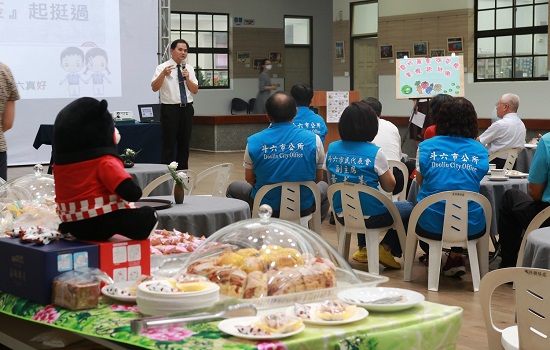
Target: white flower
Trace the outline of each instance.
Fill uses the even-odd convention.
[[[184,172],[181,172],[177,173],[178,178],[183,181],[188,179],[188,177],[186,173]]]
[[[174,170],[176,170],[178,166],[178,163],[174,161],[172,162],[167,166],[171,169]]]

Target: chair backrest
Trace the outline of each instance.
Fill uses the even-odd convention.
[[[256,98],[253,98],[249,99],[248,103],[249,107],[248,111],[249,115],[251,113],[253,113],[256,101]]]
[[[359,196],[359,193],[364,193],[377,199],[387,208],[393,219],[394,227],[397,232],[402,250],[405,251],[406,237],[406,232],[398,210],[392,200],[388,198],[385,194],[371,187],[364,185],[347,182],[340,182],[329,186],[327,193],[330,205],[333,209],[333,198],[336,192],[340,192],[346,232],[366,233],[367,229],[365,225],[363,213]]]
[[[492,214],[491,203],[481,194],[469,191],[457,190],[455,191],[446,191],[431,195],[423,199],[415,205],[409,219],[408,233],[415,232],[418,220],[422,213],[430,206],[441,201],[445,201],[445,211],[443,224],[442,241],[453,246],[460,246],[464,247],[467,245],[468,225],[468,202],[471,201],[479,204],[483,209],[486,221],[485,234],[490,232]]]
[[[504,165],[503,169],[508,170],[512,170],[515,164],[518,155],[521,150],[520,148],[508,148],[510,149],[505,149],[498,151],[494,153],[489,156],[489,161],[502,156],[507,155],[507,158]]]
[[[392,172],[393,172],[394,168],[398,168],[403,175],[404,181],[402,190],[396,195],[396,199],[391,192],[385,192],[379,185],[379,191],[385,194],[388,198],[392,200],[394,199],[398,201],[406,201],[406,197],[407,183],[409,176],[410,175],[407,166],[403,162],[394,160],[388,160],[389,165]]]
[[[321,219],[320,196],[320,192],[316,183],[312,181],[307,181],[305,182],[285,182],[262,186],[256,194],[254,200],[252,214],[252,218],[259,217],[258,213],[261,202],[266,193],[275,188],[281,187],[281,197],[280,214],[279,218],[300,224],[300,186],[305,186],[311,190],[315,199],[315,211],[312,215],[312,221],[309,228],[321,235]]]
[[[503,329],[498,328],[493,321],[493,316],[491,310],[491,301],[494,290],[499,286],[505,283],[514,282],[516,290],[515,294],[516,302],[517,323],[520,349],[550,349],[550,270],[534,268],[513,267],[494,270],[488,273],[482,278],[480,286],[480,302],[485,323],[490,350],[503,348],[501,340]]]
[[[238,112],[243,111],[248,113],[249,108],[249,104],[247,102],[240,98],[233,98],[231,102],[231,114],[234,114],[234,111]]]
[[[170,173],[168,173],[160,176],[155,179],[148,184],[142,191],[142,196],[145,197],[149,196],[152,191],[162,183],[166,181],[172,180],[172,177]],[[187,189],[185,191],[185,195],[190,195],[192,191],[198,176],[196,172],[192,170],[186,169],[188,170],[179,170],[176,172],[185,172],[187,175],[187,180],[186,185]],[[173,189],[172,192],[173,194]]]
[[[550,218],[550,207],[547,208],[538,213],[532,220],[525,231],[519,251],[516,266],[522,266],[523,257],[526,243],[528,235],[534,230],[540,228],[545,221]]]
[[[216,178],[213,187],[212,192],[212,196],[225,197],[226,195],[226,190],[228,181],[233,169],[234,165],[231,163],[222,163],[209,168],[199,173],[196,180],[195,185],[196,186],[204,179],[212,174],[216,174]]]

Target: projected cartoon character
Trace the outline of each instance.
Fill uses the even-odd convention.
[[[108,67],[108,56],[105,50],[95,47],[86,52],[85,58],[86,66],[86,71],[83,73],[86,74],[89,70],[92,72],[88,79],[84,81],[88,83],[91,78],[93,85],[93,91],[95,96],[103,95],[104,89],[104,81],[110,84],[111,82],[107,77],[105,73],[110,74]]]
[[[68,47],[63,50],[60,56],[60,61],[62,69],[69,73],[64,79],[60,81],[60,86],[66,82],[68,83],[68,90],[70,96],[80,96],[80,81],[85,81],[79,72],[84,68],[84,53],[80,48],[76,47]]]

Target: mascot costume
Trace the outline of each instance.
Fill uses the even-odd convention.
[[[156,211],[150,207],[136,208],[133,202],[138,201],[143,193],[124,168],[122,160],[118,154],[116,146],[120,137],[114,125],[113,119],[107,108],[107,101],[84,97],[72,102],[60,111],[55,120],[53,136],[53,153],[55,188],[57,209],[61,222],[59,229],[64,234],[70,233],[78,239],[104,241],[116,234],[139,240],[147,239],[150,234],[156,227],[158,221]]]

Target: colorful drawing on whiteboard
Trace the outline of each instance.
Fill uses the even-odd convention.
[[[424,98],[428,98],[440,93],[443,93],[455,96],[464,96],[464,79],[463,56],[443,56],[441,57],[429,57],[400,59],[396,60],[396,99]]]

